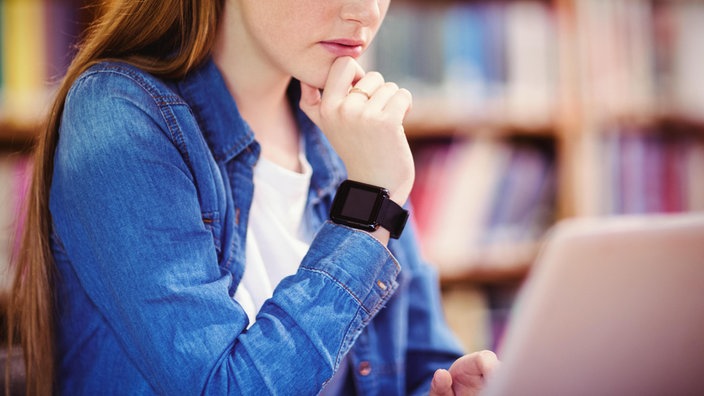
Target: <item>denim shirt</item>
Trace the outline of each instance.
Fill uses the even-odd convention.
[[[163,81],[131,66],[113,61],[92,66],[75,82],[68,95],[62,117],[50,195],[52,230],[51,244],[57,269],[56,284],[58,389],[61,394],[197,395],[242,394],[317,394],[344,358],[351,368],[344,386],[344,394],[426,394],[435,368],[447,367],[462,353],[443,319],[435,271],[421,262],[412,227],[386,248],[369,234],[327,221],[331,200],[338,184],[345,178],[344,166],[318,128],[297,108],[300,86],[293,81],[289,93],[313,172],[306,212],[307,225],[316,235],[296,274],[282,280],[249,329],[246,313],[233,298],[244,271],[246,229],[254,185],[251,177],[261,149],[243,118],[212,59],[180,81]]]

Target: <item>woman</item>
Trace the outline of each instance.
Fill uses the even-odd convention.
[[[411,105],[411,95],[374,72],[365,73],[356,61],[370,43],[388,8],[389,0],[152,0],[138,1],[114,1],[88,34],[60,89],[46,132],[40,140],[11,316],[20,332],[26,361],[29,393],[212,394],[250,394],[262,392],[290,394],[392,394],[423,393],[454,394],[478,391],[497,360],[490,351],[462,356],[441,316],[435,274],[419,261],[412,228],[402,232],[402,221],[373,230],[361,230],[349,222],[328,220],[337,187],[346,179],[389,190],[385,204],[401,215],[413,182],[413,163],[401,123]]]

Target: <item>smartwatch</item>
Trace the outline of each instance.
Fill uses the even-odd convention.
[[[339,187],[333,201],[330,216],[331,220],[336,223],[371,232],[377,230],[379,225],[389,231],[392,238],[398,239],[403,231],[409,215],[407,211],[389,198],[389,192],[385,188],[349,180],[345,180]]]

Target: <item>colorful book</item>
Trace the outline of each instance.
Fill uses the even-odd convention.
[[[461,100],[466,111],[472,114],[480,114],[489,96],[492,75],[489,60],[489,46],[501,45],[493,41],[488,32],[484,18],[478,3],[457,2],[448,7],[444,31],[444,49],[445,55],[443,92],[452,99]]]
[[[676,137],[667,141],[661,146],[663,151],[662,211],[668,213],[682,212],[685,208],[686,202],[686,190],[685,181],[686,175],[685,153],[683,142],[683,137]]]
[[[549,5],[539,2],[516,1],[507,3],[505,20],[506,32],[506,104],[507,116],[513,121],[522,125],[545,125],[552,119],[557,91],[557,46],[555,22]]]
[[[675,21],[673,25],[675,38],[673,52],[673,72],[671,81],[676,109],[682,113],[702,120],[702,109],[704,109],[704,81],[701,75],[704,65],[704,41],[700,39],[704,34],[704,3],[696,1],[679,1],[672,3]]]
[[[44,11],[43,18],[45,21],[45,56],[46,62],[44,74],[47,81],[51,84],[60,80],[65,74],[71,60],[74,56],[76,51],[75,45],[83,27],[79,19],[79,15],[81,8],[81,1],[75,0],[63,0],[61,1],[49,1],[44,3]]]
[[[440,201],[428,230],[429,236],[427,246],[428,258],[435,263],[447,274],[461,272],[472,265],[472,258],[480,252],[479,248],[487,224],[491,206],[501,178],[510,159],[511,149],[503,140],[486,137],[477,138],[456,144],[453,148],[446,172],[449,183],[442,200]]]
[[[501,180],[490,210],[489,221],[483,237],[483,244],[498,246],[512,246],[520,243],[537,242],[542,236],[552,221],[555,204],[556,191],[553,148],[545,142],[511,142],[512,150],[511,159]]]
[[[685,158],[686,164],[685,175],[687,182],[687,210],[692,211],[704,211],[704,138],[699,138],[688,143],[685,148],[686,152]]]
[[[5,92],[5,114],[18,121],[34,120],[46,110],[46,103],[43,98],[46,60],[45,56],[44,23],[44,2],[40,0],[5,0],[2,24],[2,34],[4,54],[3,59],[4,86]]]
[[[451,182],[447,176],[448,162],[453,143],[447,140],[438,141],[424,141],[420,147],[415,147],[413,152],[416,170],[414,185],[409,198],[413,206],[412,215],[418,230],[418,234],[422,250],[430,236],[430,228],[437,207],[441,204]]]
[[[5,49],[4,40],[5,30],[4,26],[5,24],[5,1],[0,1],[0,107],[4,105],[4,83],[5,75],[4,77]],[[3,114],[0,110],[0,115]]]

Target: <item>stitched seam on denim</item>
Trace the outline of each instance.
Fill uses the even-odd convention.
[[[85,74],[87,76],[102,73],[110,73],[122,76],[132,81],[152,98],[153,102],[159,110],[160,115],[168,132],[170,139],[177,149],[190,172],[194,177],[195,174],[190,154],[183,131],[179,126],[178,119],[174,111],[174,107],[179,106],[185,108],[196,123],[198,122],[190,108],[184,100],[167,87],[159,87],[143,75],[134,71],[129,68],[119,64],[111,65],[102,64],[100,68],[92,70]],[[198,186],[198,181],[195,177],[193,180],[196,185],[196,189],[201,190]],[[163,94],[167,90],[173,94]]]
[[[235,255],[233,254],[229,254],[229,256],[227,260],[223,263],[224,268],[228,270],[229,270],[235,257]],[[236,249],[234,249],[235,242],[236,241],[232,240],[229,247],[230,247],[227,253],[232,252]],[[224,250],[223,253],[225,253]]]
[[[76,82],[79,83],[86,78],[96,74],[109,73],[121,75],[135,82],[137,86],[144,90],[154,101],[157,106],[161,107],[161,105],[179,105],[188,106],[177,94],[164,94],[156,87],[143,77],[135,73],[130,73],[126,69],[118,67],[106,67],[97,70],[91,69],[83,74],[81,76]]]
[[[82,75],[77,82],[89,76],[104,73],[110,73],[120,75],[131,80],[151,97],[154,103],[160,111],[161,116],[166,125],[172,140],[176,143],[177,147],[184,149],[179,151],[184,155],[184,158],[190,169],[191,167],[190,161],[187,150],[185,150],[185,141],[181,130],[175,124],[175,117],[171,106],[183,106],[189,108],[185,101],[167,88],[161,88],[157,86],[143,75],[132,70],[124,64],[100,64],[98,68],[92,69]],[[167,89],[168,93],[162,92]],[[154,80],[158,78],[153,76]],[[170,113],[168,116],[166,112]]]
[[[230,159],[235,157],[234,153],[240,153],[246,150],[251,150],[251,146],[256,140],[248,136],[250,135],[246,135],[236,142],[237,144],[233,147],[227,151],[223,153],[224,155],[223,160]],[[242,148],[239,146],[245,146]]]
[[[371,316],[367,315],[368,320],[363,320],[351,331],[349,331],[350,326],[356,321],[360,310],[358,309],[355,315],[353,320],[348,327],[346,335],[341,344],[341,349],[349,351],[352,347],[356,339],[361,332],[371,319]],[[341,357],[336,358],[339,360]],[[340,351],[337,352],[340,354]]]
[[[320,269],[301,266],[300,268],[308,271],[321,274],[326,276],[332,280],[346,291],[358,304],[365,312],[367,314],[371,314],[366,308],[361,300],[353,293],[351,289],[337,279],[328,272]]]
[[[396,268],[396,272],[394,275],[396,277],[401,270],[401,265],[387,246],[383,244],[378,240],[365,231],[360,230],[343,224],[338,224],[329,219],[327,219],[323,224],[330,224],[336,227],[340,227],[345,228],[354,232],[357,233],[367,234],[373,241],[383,247],[388,255],[390,257]]]
[[[155,102],[160,110],[161,115],[165,122],[171,136],[172,140],[174,140],[187,165],[193,174],[194,173],[186,143],[181,129],[178,125],[177,118],[173,111],[172,105],[166,104],[163,102]]]
[[[153,83],[146,75],[155,80],[162,82],[159,78],[146,72],[142,71],[127,63],[113,62],[98,63],[94,68],[90,68],[84,75],[89,75],[94,73],[107,72],[112,72],[126,76],[133,80],[153,97],[157,99],[163,100],[165,104],[186,104],[182,98],[173,92],[170,88],[166,88],[169,94],[162,94],[162,88]]]
[[[380,294],[380,297],[376,304],[372,307],[371,312],[377,312],[382,309],[385,305],[388,298],[397,288],[397,282],[390,282],[389,287],[385,291]]]

